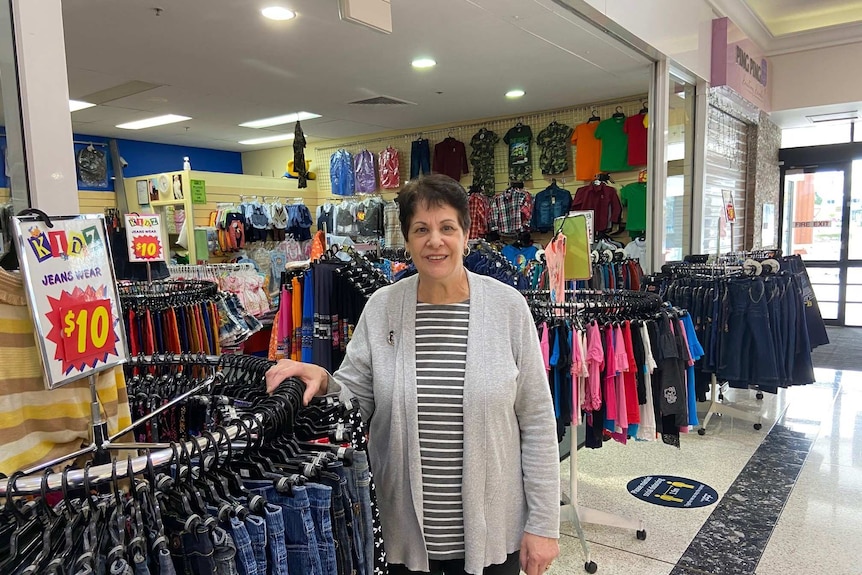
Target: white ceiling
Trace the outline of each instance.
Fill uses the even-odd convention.
[[[649,66],[645,57],[619,45],[550,0],[400,0],[392,2],[393,33],[389,36],[339,19],[337,0],[190,0],[160,4],[165,10],[157,17],[153,0],[63,0],[63,7],[70,97],[77,100],[136,80],[160,86],[72,114],[73,130],[78,133],[241,151],[285,145],[284,142],[253,147],[238,145],[239,140],[293,131],[293,124],[258,130],[238,127],[241,122],[299,111],[322,113],[322,118],[302,122],[309,140],[343,137],[571,106],[641,94],[648,90]],[[139,131],[116,129],[116,124],[168,113],[192,116],[191,121]],[[262,18],[259,9],[272,3],[290,7],[299,14],[294,21],[274,22]],[[401,107],[355,106],[347,102],[385,94],[417,105]],[[412,70],[411,59],[431,55],[439,64],[432,70]],[[526,90],[526,97],[508,101],[503,94],[514,87]]]
[[[862,21],[862,1],[834,0],[745,0],[772,34],[778,36],[833,26],[853,23]]]

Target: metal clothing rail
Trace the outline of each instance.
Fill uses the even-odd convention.
[[[122,435],[170,407],[201,391],[223,377],[222,372],[214,372],[198,385],[116,434],[100,445],[96,444],[12,476],[10,479],[0,479],[0,496],[9,496],[38,494],[43,490],[53,491],[63,487],[63,473],[53,472],[35,477],[32,474],[89,453],[107,449],[118,450],[144,449],[154,447],[164,447],[171,444],[124,443],[110,443]],[[130,470],[134,475],[151,467],[157,467],[170,463],[176,455],[183,453],[203,453],[213,443],[211,438],[202,436],[164,448],[146,455],[132,458],[131,462],[113,462],[65,472],[66,489],[85,486],[85,480],[91,485],[125,478]],[[132,356],[128,363],[136,366],[159,365],[187,365],[229,368],[234,362],[231,356],[218,356],[185,353],[181,354],[158,354],[151,356]],[[241,431],[251,433],[264,431],[264,417],[261,412],[243,414],[239,419],[246,423],[229,425],[223,428],[218,443],[223,440],[232,441],[237,438]],[[14,478],[12,493],[9,493],[9,480]],[[301,401],[301,390],[295,400]]]

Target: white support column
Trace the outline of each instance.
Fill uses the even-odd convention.
[[[649,254],[645,271],[650,274],[660,269],[664,261],[663,250],[665,242],[665,216],[664,209],[667,180],[667,148],[670,82],[669,77],[669,63],[664,57],[653,65],[653,79],[650,89],[650,101],[649,124],[650,143],[648,155],[648,163],[649,167],[647,179],[648,248]]]
[[[696,87],[695,114],[695,121],[693,126],[695,139],[694,145],[693,190],[691,217],[691,254],[702,254],[703,226],[703,202],[706,178],[706,162],[708,103],[708,95],[709,85],[706,81],[698,80]]]
[[[72,129],[68,101],[69,97],[61,0],[12,0],[12,12],[18,68],[20,100],[30,206],[41,209],[50,215],[66,215],[79,213],[76,170],[74,160]]]

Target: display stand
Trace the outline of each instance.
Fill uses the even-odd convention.
[[[752,422],[754,429],[759,430],[762,428],[762,420],[763,416],[762,412],[755,413],[735,407],[727,403],[723,403],[726,384],[719,384],[714,373],[711,378],[710,405],[702,424],[698,431],[698,435],[704,435],[709,422],[713,415],[725,415],[746,421]],[[758,391],[757,396],[758,400],[763,398],[763,393]]]
[[[569,457],[570,473],[569,483],[571,496],[569,498],[563,493],[563,504],[561,508],[561,523],[571,522],[580,542],[585,558],[584,569],[589,573],[595,573],[598,568],[597,564],[591,560],[591,554],[582,528],[581,523],[609,526],[614,528],[635,530],[637,539],[646,540],[646,532],[643,520],[625,517],[605,511],[579,506],[577,502],[577,476],[578,472],[577,455],[577,448],[571,450]]]

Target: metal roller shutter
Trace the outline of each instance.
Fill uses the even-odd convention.
[[[706,178],[703,203],[703,253],[716,254],[720,245],[721,253],[731,251],[730,226],[725,226],[726,235],[719,238],[719,219],[723,214],[722,190],[731,190],[736,214],[736,220],[733,226],[733,238],[732,249],[737,250],[745,250],[746,188],[748,149],[748,125],[736,118],[710,105],[708,112],[708,122],[706,164]]]

